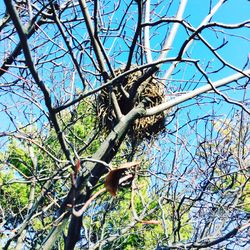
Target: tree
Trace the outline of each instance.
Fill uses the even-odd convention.
[[[238,11],[233,0],[202,1],[203,7],[191,0],[161,1],[67,1],[32,1],[4,0],[0,23],[2,64],[0,68],[0,98],[2,126],[1,131],[1,229],[3,248],[72,249],[79,247],[85,249],[146,249],[223,248],[229,249],[249,245],[246,235],[250,226],[249,215],[249,125],[249,98],[247,91],[249,84],[249,57],[246,53],[250,21],[246,19],[249,7],[244,0],[237,1]],[[226,17],[229,10],[232,15]]]

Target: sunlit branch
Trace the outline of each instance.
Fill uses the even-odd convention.
[[[212,81],[209,78],[202,68],[196,63],[196,66],[201,73],[205,78],[210,86],[212,87],[212,91],[213,91],[217,94],[223,97],[223,99],[229,103],[236,105],[240,107],[249,114],[250,114],[250,110],[247,109],[242,103],[232,100],[226,96],[226,95],[219,91]],[[244,71],[236,70],[238,71],[243,75],[248,78],[247,81],[248,83],[250,80],[250,76],[249,78],[248,74],[245,74]]]
[[[206,84],[208,85],[203,86],[181,96],[174,98],[174,99],[156,106],[147,110],[144,116],[148,116],[158,114],[170,108],[188,100],[195,97],[199,95],[207,92],[213,89],[213,88],[210,84]],[[213,86],[216,88],[230,83],[238,80],[245,77],[245,75],[249,75],[250,78],[250,70],[246,70],[241,73],[238,73],[225,78],[213,83]]]
[[[150,43],[150,28],[149,26],[145,26],[144,29],[144,48],[147,60],[147,63],[151,63],[153,59],[152,58],[151,48]],[[150,0],[146,0],[145,7],[145,23],[149,23],[150,21]]]
[[[166,39],[164,44],[162,48],[162,51],[160,55],[158,60],[162,60],[162,59],[166,58],[168,51],[170,50],[177,32],[180,25],[179,23],[174,23],[172,29],[170,31],[169,35]],[[177,20],[181,20],[186,7],[187,1],[188,0],[182,0],[180,3],[178,11],[176,17]]]
[[[203,20],[199,26],[198,30],[200,28],[201,28],[209,22],[213,16],[218,10],[226,1],[227,0],[220,0],[213,8],[210,12]],[[179,57],[182,57],[184,54],[188,49],[191,45],[194,40],[188,39],[183,45],[179,53]],[[173,72],[176,67],[178,63],[179,62],[173,62],[169,69],[167,71],[164,76],[164,79],[168,79]]]
[[[6,15],[0,20],[0,32],[3,30],[10,20],[11,20],[9,15],[8,14],[4,14]]]
[[[233,9],[237,5],[234,1],[204,0],[201,6],[186,0],[167,1],[137,0],[100,1],[86,0],[59,0],[37,1],[4,0],[7,9],[0,12],[1,49],[2,64],[0,91],[1,100],[0,105],[0,191],[1,195],[0,220],[4,249],[13,248],[41,249],[45,250],[61,248],[72,250],[76,248],[89,249],[143,248],[157,249],[212,248],[247,245],[247,231],[249,227],[249,204],[248,200],[249,178],[249,126],[248,87],[250,78],[249,57],[244,48],[250,43],[247,34],[250,27],[250,21],[244,9]],[[138,160],[141,164],[132,169],[119,170]],[[131,177],[117,189],[120,179]],[[111,198],[105,190],[109,191],[116,198]]]

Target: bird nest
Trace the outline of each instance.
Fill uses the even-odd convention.
[[[124,77],[119,83],[119,84],[111,88],[104,88],[101,92],[98,97],[98,101],[97,116],[101,127],[108,131],[111,131],[117,123],[118,121],[113,108],[111,98],[111,90],[115,94],[118,103],[122,114],[125,115],[135,106],[144,100],[146,100],[145,108],[150,108],[162,103],[165,99],[165,97],[162,83],[153,77],[149,77],[136,87],[138,81],[143,75],[143,71],[136,71]],[[163,111],[162,113],[155,115],[147,117],[137,118],[129,129],[128,134],[134,140],[150,139],[160,133],[165,131],[165,115]],[[115,70],[116,76],[117,76],[123,73],[125,71],[122,69]],[[130,98],[126,97],[126,93],[130,94]],[[133,93],[137,93],[134,96]]]

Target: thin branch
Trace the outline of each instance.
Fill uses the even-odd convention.
[[[129,70],[130,69],[133,56],[134,51],[137,41],[138,38],[141,32],[142,15],[142,1],[135,1],[137,2],[138,12],[138,18],[136,31],[135,31],[132,43],[130,47],[129,54],[127,62],[125,69],[125,71]]]
[[[73,49],[71,47],[67,36],[63,29],[61,22],[59,19],[58,15],[57,15],[54,7],[52,3],[51,6],[51,7],[53,11],[53,14],[55,22],[57,25],[60,32],[67,47],[72,60],[75,67],[78,73],[78,75],[81,80],[83,86],[86,87],[85,80],[82,73],[78,62],[77,61],[73,52]]]
[[[226,234],[219,238],[215,240],[206,242],[204,243],[198,243],[180,244],[172,245],[168,246],[169,249],[184,248],[184,249],[189,248],[198,248],[198,249],[210,247],[218,244],[236,235],[240,232],[241,232],[250,227],[250,221],[246,221],[248,222],[240,226],[236,227],[230,231]]]

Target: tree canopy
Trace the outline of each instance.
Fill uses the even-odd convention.
[[[107,1],[103,0],[46,0],[4,0],[0,5],[0,120],[0,246],[4,249],[158,249],[242,249],[250,247],[249,235],[250,221],[250,196],[249,168],[250,164],[249,81],[250,77],[249,50],[250,7],[247,0],[206,0],[202,1],[182,0],[130,0]]]

